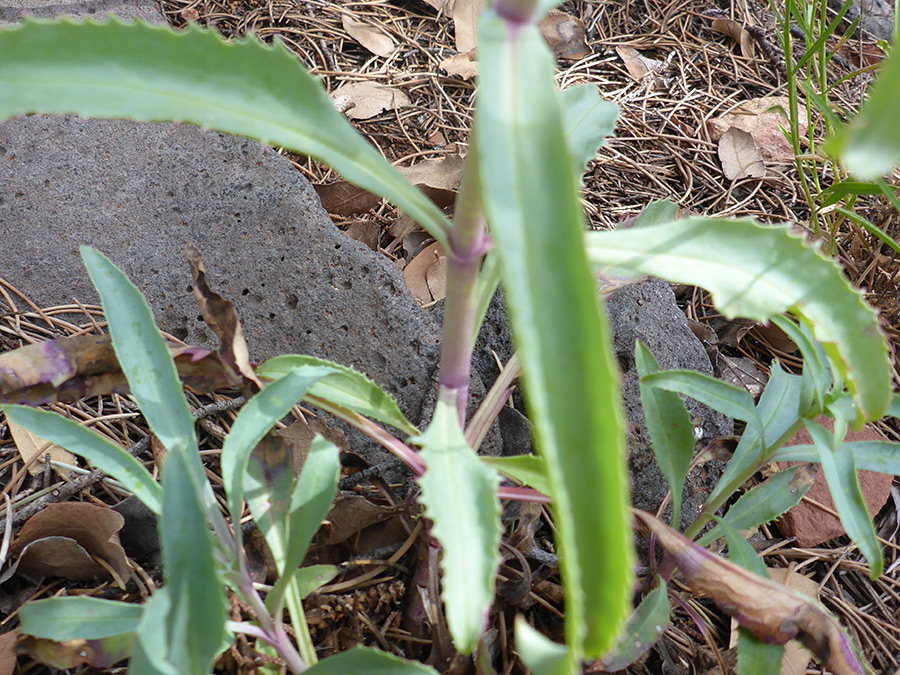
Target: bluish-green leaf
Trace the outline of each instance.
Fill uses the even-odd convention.
[[[860,292],[851,286],[836,263],[786,227],[764,226],[747,219],[740,220],[690,217],[651,227],[586,233],[589,256],[594,263],[657,276],[671,281],[704,287],[711,292],[716,307],[728,318],[740,316],[762,321],[786,311],[808,320],[830,359],[843,376],[864,417],[870,420],[880,418],[888,406],[891,390],[887,345],[875,313],[864,301]]]
[[[437,675],[437,671],[430,667],[418,662],[407,661],[389,653],[372,648],[357,646],[320,661],[304,672],[308,675]]]
[[[168,586],[157,590],[145,604],[143,615],[137,629],[137,639],[134,651],[129,667],[129,675],[180,675],[176,666],[170,662],[168,620],[171,604]]]
[[[643,208],[636,220],[634,227],[640,227],[651,226],[675,220],[678,212],[678,204],[668,199],[653,201]]]
[[[818,408],[817,412],[823,410],[825,398],[830,391],[833,384],[832,372],[821,344],[815,342],[810,327],[804,324],[798,325],[784,315],[779,315],[772,318],[772,323],[781,329],[797,345],[804,359],[803,368],[804,390],[798,408],[798,412],[805,413],[814,400]]]
[[[225,624],[228,619],[224,587],[219,577],[213,550],[213,537],[203,509],[194,491],[188,472],[186,459],[179,453],[172,452],[167,457],[163,474],[163,508],[159,526],[166,588],[170,604],[165,618],[168,650],[166,661],[175,666],[179,675],[208,675],[226,636]]]
[[[232,517],[236,522],[242,511],[244,477],[251,452],[270,429],[290,411],[301,400],[312,384],[330,371],[320,367],[305,367],[291,370],[288,374],[274,382],[250,399],[240,412],[223,444],[221,459],[222,475]]]
[[[574,658],[599,657],[609,648],[630,610],[633,549],[619,386],[605,315],[599,310],[595,286],[582,243],[584,221],[565,136],[561,97],[554,84],[554,62],[535,25],[512,25],[490,10],[482,16],[479,35],[479,99],[476,112],[477,150],[486,214],[501,262],[502,278],[526,384],[526,397],[540,455],[546,458],[557,520],[562,573],[566,592],[566,636]]]
[[[660,372],[654,372],[640,378],[642,387],[649,387],[682,394],[698,401],[729,417],[744,421],[758,432],[762,434],[763,426],[756,412],[756,407],[752,397],[744,387],[737,386],[698,372],[687,370],[668,370]]]
[[[741,476],[761,468],[772,453],[769,449],[793,427],[799,423],[798,405],[803,384],[801,376],[787,374],[776,362],[770,371],[770,379],[757,406],[757,415],[765,428],[766,434],[764,439],[751,425],[746,428],[736,449],[716,486],[707,501],[712,502],[728,496],[723,494],[730,484]]]
[[[857,177],[864,180],[872,179],[887,173],[900,162],[900,126],[896,123],[900,112],[900,53],[893,48],[883,65],[875,84],[869,89],[867,99],[859,114],[845,129],[829,140],[825,147],[828,152],[837,155],[844,166]]]
[[[875,527],[867,508],[859,483],[856,465],[852,453],[845,444],[841,443],[835,448],[835,437],[825,428],[805,418],[803,423],[813,440],[818,453],[824,474],[838,514],[847,533],[867,559],[870,567],[870,577],[874,580],[882,574],[884,567],[883,553],[877,538]]]
[[[304,355],[283,355],[267,360],[256,372],[261,377],[276,379],[299,367],[314,366],[329,369],[329,373],[311,387],[309,394],[371,418],[393,426],[413,436],[418,433],[417,428],[405,418],[393,398],[363,374],[351,368],[326,360]]]
[[[84,458],[96,468],[119,481],[157,515],[161,512],[162,489],[139,460],[115,443],[94,431],[56,413],[19,406],[8,405],[1,408],[9,420],[30,430],[46,440],[54,443]]]
[[[673,527],[681,529],[681,501],[684,484],[693,457],[696,440],[693,434],[693,423],[684,403],[678,394],[648,385],[642,378],[659,370],[659,364],[646,345],[638,341],[635,348],[635,364],[641,380],[640,393],[645,422],[651,438],[653,451],[660,469],[666,479],[672,495]]]
[[[301,598],[305,598],[332,579],[340,573],[340,568],[334,565],[319,564],[301,568],[294,573],[295,581]]]
[[[443,593],[448,625],[457,649],[464,654],[471,654],[487,626],[489,610],[494,598],[494,585],[500,560],[499,547],[501,534],[500,505],[496,492],[500,482],[498,472],[481,463],[466,441],[458,418],[455,404],[441,396],[429,428],[414,441],[423,448],[420,456],[427,462],[427,470],[419,480],[422,491],[420,501],[425,507],[425,515],[433,521],[432,533],[442,546]]]
[[[284,566],[285,573],[276,583],[266,600],[270,609],[274,609],[282,600],[292,577],[291,570],[297,570],[302,562],[313,538],[326,517],[337,494],[340,471],[339,449],[332,443],[317,434],[310,447],[302,472],[291,496],[288,546]],[[302,593],[297,580],[297,593]]]
[[[30,602],[22,606],[19,612],[20,630],[25,634],[57,641],[77,639],[99,639],[135,631],[141,619],[144,608],[140,605],[85,596],[49,598]]]
[[[446,241],[447,218],[431,200],[406,180],[366,139],[359,135],[337,110],[323,88],[279,40],[267,47],[253,35],[227,44],[216,31],[191,24],[177,32],[169,28],[141,23],[128,25],[114,19],[109,23],[48,23],[32,21],[0,32],[0,119],[33,112],[72,113],[87,117],[110,117],[152,121],[184,121],[293,150],[323,160],[350,181],[371,192],[384,196],[409,214],[440,241]]]
[[[887,441],[859,441],[843,443],[847,450],[852,456],[857,469],[871,471],[891,475],[900,475],[900,443]],[[797,461],[818,463],[820,459],[815,445],[796,445],[781,448],[772,456],[770,461],[775,462]]]
[[[812,486],[812,476],[807,480],[802,472],[804,467],[793,467],[777,473],[763,483],[753,488],[740,497],[728,510],[725,516],[717,520],[724,523],[738,531],[751,529],[775,520],[797,504]],[[724,535],[724,526],[716,525],[699,539],[697,543],[702,546],[706,546],[720,537]]]
[[[555,643],[532,627],[522,615],[517,615],[515,622],[516,651],[526,668],[534,675],[572,675],[577,672],[571,651],[564,645]]]
[[[152,431],[168,451],[181,453],[198,494],[202,491],[209,494],[209,487],[199,454],[193,419],[173,360],[164,338],[156,326],[150,309],[141,293],[109,259],[97,250],[81,246],[81,255],[92,282],[99,294],[117,358],[128,383],[132,394]]]
[[[610,672],[623,670],[633,663],[651,648],[662,636],[670,621],[670,606],[665,582],[658,576],[656,582],[657,586],[645,596],[628,621],[616,646],[602,661],[605,670]]]
[[[481,461],[508,476],[546,495],[552,494],[547,472],[545,457],[534,455],[502,456],[478,456]]]
[[[589,161],[595,157],[599,149],[605,142],[607,137],[613,133],[619,113],[619,108],[615,103],[602,99],[597,87],[592,83],[566,88],[562,93],[563,109],[567,146],[572,157],[574,173],[579,180],[584,173]]]
[[[892,397],[889,407],[884,415],[896,418],[900,418],[900,394],[895,393]]]

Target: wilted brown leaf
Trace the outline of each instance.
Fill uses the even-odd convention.
[[[487,6],[487,0],[455,0],[452,7],[451,14],[454,24],[455,44],[458,52],[463,53],[472,51],[477,46],[477,25],[480,14]]]
[[[478,69],[476,50],[473,49],[467,52],[454,54],[453,56],[443,59],[438,66],[450,76],[457,77],[465,81],[472,79],[477,75]]]
[[[377,208],[381,202],[381,198],[346,181],[340,180],[334,183],[313,186],[325,210],[330,214],[345,217],[367,212],[372,209]]]
[[[728,179],[733,180],[750,177],[757,178],[765,176],[766,170],[760,153],[751,135],[741,129],[731,128],[719,139],[718,154],[723,166],[723,172]]]
[[[617,46],[616,51],[624,63],[629,74],[634,80],[639,81],[645,76],[657,69],[663,62],[658,60],[649,58],[643,55],[637,50],[628,46]]]
[[[15,629],[0,635],[0,675],[13,675],[17,665],[17,661],[16,646],[20,636],[18,629]]]
[[[750,34],[741,23],[730,19],[719,18],[712,21],[712,29],[731,38],[740,45],[742,56],[748,59],[754,58],[755,54],[752,36]]]
[[[342,85],[332,93],[336,106],[340,109],[346,111],[346,115],[352,119],[368,119],[386,111],[409,105],[411,100],[403,91],[368,81],[349,83]]]
[[[34,577],[49,576],[61,576],[72,579],[81,580],[104,576],[109,572],[116,578],[117,583],[126,581],[131,576],[125,553],[120,544],[118,534],[124,523],[124,518],[112,509],[88,503],[65,502],[50,505],[30,518],[21,529],[10,549],[11,554],[20,554],[18,570]],[[103,560],[104,566],[93,559]]]
[[[792,639],[798,639],[819,659],[837,675],[864,675],[867,671],[850,640],[833,617],[817,602],[774,581],[760,577],[722,558],[699,546],[646,512],[632,508],[633,514],[650,529],[677,565],[691,589],[710,598],[726,613],[759,639],[771,644],[784,644]]]
[[[392,37],[379,28],[361,21],[350,14],[344,13],[342,17],[342,25],[347,34],[376,56],[389,57],[395,49],[395,43]]]
[[[343,542],[352,537],[364,529],[389,519],[400,513],[407,511],[408,506],[390,506],[374,504],[364,497],[356,495],[339,496],[329,513],[327,520],[330,524],[329,534],[322,545],[331,546]]]
[[[403,270],[404,279],[411,293],[421,305],[427,305],[442,298],[443,294],[436,298],[432,293],[428,281],[429,268],[445,256],[443,246],[436,241],[418,253]],[[435,277],[440,273],[436,271],[432,273]],[[446,289],[435,289],[440,292]]]
[[[249,351],[242,333],[242,329],[234,303],[226,299],[211,289],[207,281],[205,270],[200,251],[189,241],[186,246],[186,256],[190,265],[193,278],[193,291],[205,321],[218,338],[217,352],[222,363],[232,376],[234,385],[240,384],[244,378],[253,382],[262,390],[262,384],[256,376],[249,358]]]
[[[541,34],[557,59],[576,61],[591,55],[592,51],[587,44],[584,24],[578,18],[558,10],[551,10],[548,14],[539,24]]]
[[[759,98],[745,101],[728,113],[717,118],[709,120],[707,124],[711,140],[718,141],[729,128],[738,128],[751,134],[766,164],[777,164],[794,163],[794,149],[782,130],[788,127],[788,120],[780,111],[789,111],[789,100],[785,96]],[[799,124],[801,138],[807,134],[807,124],[802,115]]]
[[[7,420],[7,425],[12,435],[20,456],[27,465],[28,470],[31,475],[37,475],[45,469],[44,457],[49,453],[51,461],[55,461],[70,465],[77,466],[77,460],[75,456],[62,448],[39,437],[28,430],[11,421]]]

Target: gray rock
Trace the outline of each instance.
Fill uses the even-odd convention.
[[[307,353],[361,369],[396,397],[403,411],[413,422],[420,422],[422,402],[438,361],[439,329],[437,323],[414,302],[399,271],[388,260],[335,229],[307,180],[284,158],[257,143],[184,125],[152,124],[42,116],[16,118],[0,125],[0,238],[5,252],[0,258],[0,274],[41,305],[68,302],[74,297],[87,304],[97,301],[77,249],[84,244],[100,249],[119,265],[146,296],[162,329],[189,343],[212,345],[214,338],[201,319],[190,288],[191,276],[182,251],[189,239],[201,249],[213,287],[236,302],[253,359],[262,360],[281,353]]]
[[[658,509],[669,489],[655,459],[641,408],[638,377],[634,363],[634,349],[636,340],[642,341],[656,357],[662,369],[688,369],[711,375],[713,370],[703,346],[690,330],[684,313],[677,307],[674,294],[668,284],[656,278],[618,289],[606,302],[614,338],[614,347],[622,374],[624,409],[628,427],[629,466],[632,478],[632,501],[636,507],[652,512]],[[683,497],[682,526],[692,522],[721,473],[721,462],[708,463],[688,476]],[[724,416],[688,398],[687,407],[701,428],[706,441],[733,433],[733,422]]]
[[[139,19],[153,23],[164,23],[164,19],[154,3],[147,0],[0,0],[0,26],[21,21],[27,17],[46,18],[66,17],[101,20],[112,13],[124,19],[131,20]]]

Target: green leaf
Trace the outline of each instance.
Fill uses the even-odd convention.
[[[804,480],[804,476],[800,473],[803,467],[793,467],[777,473],[763,483],[753,488],[740,497],[728,510],[725,516],[719,520],[738,531],[751,529],[775,520],[797,504],[812,486],[812,479]],[[706,546],[724,535],[724,526],[717,525],[703,535],[697,543],[702,546]]]
[[[868,92],[867,99],[857,117],[844,129],[828,141],[825,147],[826,151],[837,156],[843,165],[858,178],[865,180],[872,179],[888,172],[900,162],[900,128],[897,124],[897,118],[900,113],[900,54],[896,49],[892,49],[887,59],[882,65],[879,76]]]
[[[623,670],[633,663],[651,648],[659,639],[665,631],[670,621],[670,606],[665,582],[658,575],[655,582],[657,586],[645,596],[628,621],[616,647],[602,661],[604,669],[610,672]]]
[[[516,615],[515,628],[516,651],[526,668],[535,675],[571,675],[577,671],[571,652],[565,645],[555,643],[533,628],[522,615]]]
[[[641,377],[641,385],[671,392],[679,393],[692,398],[730,417],[744,421],[758,432],[762,432],[763,426],[756,412],[756,408],[752,397],[744,387],[736,386],[698,372],[687,370],[668,370],[660,372],[654,372]]]
[[[630,610],[633,551],[619,385],[606,317],[599,307],[594,282],[582,245],[584,221],[565,137],[561,97],[554,83],[554,61],[535,26],[508,24],[492,10],[482,16],[479,35],[479,102],[475,117],[477,147],[486,213],[499,256],[511,323],[522,362],[527,399],[539,453],[547,462],[557,521],[562,574],[566,591],[566,636],[574,659],[600,656],[609,648]]]
[[[787,374],[776,361],[771,369],[770,378],[757,407],[757,415],[766,430],[764,439],[751,425],[746,428],[733,455],[707,501],[711,503],[720,498],[733,481],[745,474],[752,473],[763,465],[772,453],[769,449],[793,427],[799,423],[798,403],[800,399],[803,384],[801,376]]]
[[[599,149],[605,142],[607,137],[613,133],[619,114],[619,108],[615,103],[601,99],[597,86],[590,84],[585,84],[567,88],[562,93],[563,110],[566,140],[572,158],[575,175],[579,179],[585,172],[589,161],[595,157]]]
[[[635,363],[640,379],[640,393],[645,422],[651,438],[653,451],[660,469],[667,481],[672,495],[673,525],[678,530],[681,526],[681,501],[684,484],[693,458],[696,441],[691,418],[682,400],[676,393],[655,388],[645,383],[643,377],[659,371],[659,364],[647,346],[638,341],[635,348]]]
[[[280,146],[322,160],[351,182],[398,205],[445,245],[448,221],[439,208],[400,174],[337,110],[323,88],[279,40],[267,47],[254,36],[228,43],[215,31],[190,24],[178,33],[169,28],[142,23],[126,24],[114,19],[110,23],[30,22],[0,32],[0,119],[28,113],[72,113],[87,117],[110,117],[152,121],[183,121]]]
[[[168,454],[163,473],[163,505],[160,523],[160,536],[165,575],[165,586],[170,604],[165,619],[166,642],[168,647],[166,661],[176,667],[181,675],[208,675],[226,636],[225,624],[228,619],[224,589],[213,553],[213,538],[202,507],[193,489],[185,458],[179,453]]]
[[[668,199],[654,201],[643,208],[636,221],[634,227],[642,227],[655,225],[677,219],[678,204]]]
[[[761,226],[753,221],[691,217],[651,227],[585,234],[590,258],[596,265],[607,265],[656,276],[675,282],[701,286],[709,290],[718,309],[729,319],[740,315],[763,322],[785,310],[810,321],[816,337],[823,345],[829,357],[846,380],[848,388],[866,419],[879,419],[887,408],[891,390],[887,345],[874,312],[843,276],[839,266],[786,227]]]
[[[772,323],[778,327],[793,340],[798,347],[804,359],[803,369],[804,389],[798,409],[801,413],[805,413],[815,400],[818,412],[824,409],[824,402],[833,385],[833,376],[823,348],[820,344],[814,341],[810,327],[804,324],[798,325],[786,316],[779,315],[772,318]]]
[[[326,374],[328,370],[317,367],[305,367],[292,370],[285,376],[269,385],[249,400],[240,412],[223,444],[221,459],[222,475],[232,517],[235,523],[239,519],[243,509],[243,482],[251,452],[274,425],[285,416],[302,398],[313,384]]]
[[[294,575],[295,581],[301,598],[305,598],[339,574],[340,570],[337,566],[321,564],[300,568]]]
[[[475,453],[466,442],[455,405],[441,395],[429,428],[413,441],[423,448],[421,454],[427,465],[427,470],[419,480],[422,491],[420,501],[425,507],[425,515],[433,521],[432,533],[442,546],[443,593],[448,625],[457,649],[464,654],[472,653],[487,625],[488,613],[493,600],[496,575],[500,561],[499,548],[501,534],[500,505],[496,492],[500,481],[497,472],[481,463]]]
[[[410,435],[419,434],[418,429],[406,419],[391,396],[364,375],[351,368],[326,360],[304,355],[283,355],[267,360],[257,371],[258,376],[273,379],[278,379],[297,367],[314,366],[330,369],[329,373],[311,387],[309,394],[395,427]]]
[[[289,525],[288,517],[292,492],[294,485],[293,460],[290,451],[282,438],[267,433],[255,447],[249,457],[243,481],[243,490],[247,504],[256,523],[267,544],[280,576],[285,574],[285,565],[288,547]]]
[[[178,669],[169,660],[169,633],[167,624],[171,605],[168,587],[163,587],[155,592],[144,606],[144,611],[137,630],[137,639],[129,668],[129,675],[179,675]]]
[[[552,494],[547,472],[546,460],[542,457],[534,455],[519,455],[502,457],[486,456],[478,456],[481,461],[504,474],[546,495]]]
[[[357,646],[320,661],[304,672],[308,675],[437,675],[437,671],[430,667],[420,663],[408,661],[383,651],[366,647]]]
[[[884,567],[883,553],[877,538],[875,527],[867,508],[859,483],[854,456],[844,443],[835,447],[836,438],[825,428],[807,419],[802,419],[803,423],[812,438],[817,449],[824,474],[838,514],[847,533],[858,547],[869,563],[871,580],[875,580],[882,574]]]
[[[134,397],[151,430],[168,450],[183,455],[195,489],[212,497],[198,449],[193,419],[173,360],[164,338],[156,326],[150,309],[137,287],[99,251],[88,247],[81,247],[81,255],[92,282],[99,294],[117,358]]]
[[[267,606],[273,609],[280,603],[293,576],[290,570],[298,570],[313,538],[326,517],[337,494],[340,471],[339,449],[332,443],[317,434],[312,443],[299,479],[291,496],[289,530],[289,537],[284,574],[275,585],[267,598]]]
[[[77,639],[100,639],[135,631],[141,619],[144,608],[140,605],[85,596],[47,598],[27,603],[19,610],[20,629],[22,633],[33,636],[58,641]]]
[[[853,458],[857,469],[871,471],[891,475],[900,475],[900,443],[885,441],[861,441],[857,442],[844,442],[844,446]],[[796,445],[782,448],[771,457],[772,462],[796,461],[819,463],[820,459],[815,445]]]
[[[136,496],[152,511],[158,515],[161,511],[162,489],[139,460],[115,443],[94,431],[56,413],[19,406],[8,405],[1,408],[9,420],[32,431],[41,437],[83,457],[96,468],[119,481]]]

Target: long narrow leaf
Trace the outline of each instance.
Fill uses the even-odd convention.
[[[521,615],[517,615],[515,624],[516,651],[529,671],[537,675],[572,675],[576,670],[571,652],[566,646],[553,642],[535,629]]]
[[[157,514],[161,513],[162,488],[140,461],[118,445],[94,431],[56,413],[19,406],[3,406],[2,410],[9,420],[26,428],[46,439],[84,458],[96,468],[119,481],[136,496],[152,511]]]
[[[871,471],[891,475],[900,475],[900,443],[885,441],[859,441],[843,443],[847,450],[852,456],[858,469]],[[820,457],[815,445],[798,445],[781,448],[773,455],[770,461],[775,462],[797,461],[819,463]]]
[[[33,112],[73,113],[88,117],[112,117],[151,121],[184,121],[290,149],[323,160],[352,183],[385,197],[406,211],[437,239],[445,242],[448,222],[439,208],[389,164],[371,144],[358,134],[337,110],[323,88],[279,40],[269,47],[253,36],[227,44],[216,31],[191,24],[182,31],[141,23],[127,25],[113,18],[110,23],[44,23],[32,22],[0,32],[0,119]]]
[[[422,457],[427,463],[427,471],[418,481],[423,491],[420,499],[433,523],[432,533],[442,546],[443,594],[448,624],[457,649],[466,655],[473,651],[487,625],[488,615],[494,596],[494,587],[499,561],[499,547],[501,534],[500,503],[495,493],[500,481],[496,471],[481,463],[466,442],[455,406],[441,397],[429,428],[415,440],[422,448]]]
[[[843,276],[839,266],[784,227],[762,226],[752,221],[691,217],[651,227],[586,234],[589,256],[594,263],[657,276],[675,282],[701,286],[709,290],[717,307],[727,317],[741,316],[763,321],[786,310],[808,319],[829,357],[841,372],[863,415],[870,420],[880,418],[887,408],[891,391],[887,345],[874,312]]]
[[[617,373],[605,316],[599,310],[595,287],[582,245],[583,219],[565,136],[560,94],[554,86],[554,62],[534,24],[507,22],[492,10],[482,16],[479,35],[479,98],[476,112],[477,146],[486,212],[501,262],[502,278],[526,383],[526,393],[540,453],[547,461],[557,521],[566,593],[566,634],[574,658],[599,657],[608,649],[630,610],[633,548]]]
[[[637,342],[635,350],[635,365],[641,378],[640,393],[646,425],[651,437],[652,447],[657,463],[667,482],[672,495],[673,526],[679,530],[681,526],[681,501],[684,484],[693,457],[696,440],[693,434],[693,424],[684,403],[676,393],[652,386],[642,381],[645,376],[659,371],[659,364],[648,348],[642,342]]]
[[[610,672],[623,670],[633,663],[651,648],[659,639],[665,631],[670,621],[670,607],[666,584],[661,578],[657,578],[657,586],[645,596],[628,621],[616,646],[602,661],[604,669]]]
[[[877,538],[875,527],[867,508],[859,483],[857,470],[853,455],[843,443],[834,449],[835,439],[827,429],[809,420],[804,419],[803,423],[815,443],[828,486],[842,523],[848,534],[866,558],[870,567],[870,577],[874,580],[882,574],[884,566],[883,552]]]
[[[304,672],[308,675],[347,675],[351,674],[380,675],[437,675],[437,671],[431,667],[420,663],[407,661],[386,652],[371,648],[357,646],[322,660]]]
[[[85,596],[47,598],[30,602],[22,606],[19,612],[20,630],[27,635],[59,641],[75,639],[99,639],[131,632],[136,630],[143,614],[144,608],[140,605]]]

